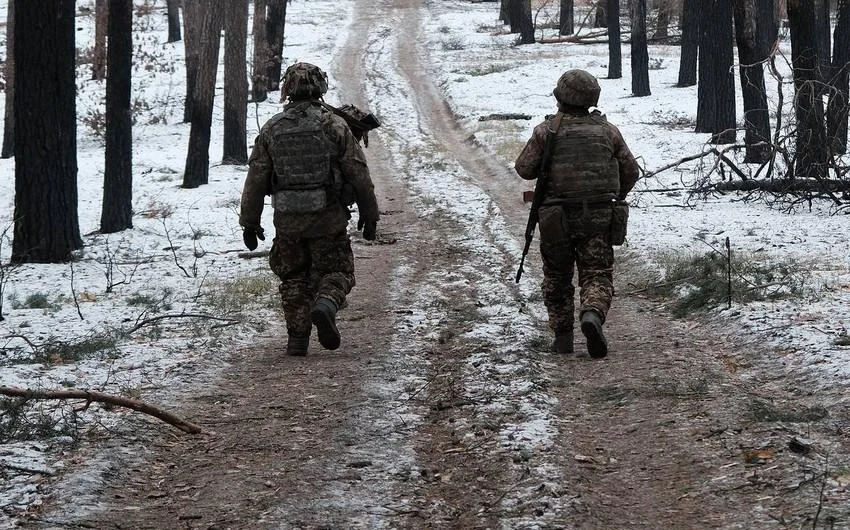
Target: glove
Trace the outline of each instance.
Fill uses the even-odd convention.
[[[364,219],[362,216],[358,220],[357,229],[363,231],[363,236],[365,240],[374,241],[376,238],[376,233],[377,221]]]
[[[245,245],[248,250],[252,251],[256,249],[258,245],[258,240],[265,240],[264,234],[264,230],[260,227],[254,228],[249,228],[247,227],[243,229],[243,241]]]

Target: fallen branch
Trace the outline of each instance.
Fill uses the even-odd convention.
[[[187,433],[194,434],[202,432],[201,428],[197,425],[182,419],[157,407],[138,400],[94,391],[75,389],[50,391],[0,386],[0,395],[22,398],[24,400],[53,400],[84,399],[87,403],[94,402],[99,402],[130,409],[153,416]]]
[[[230,325],[238,323],[238,319],[218,317],[206,314],[184,313],[178,314],[166,314],[153,317],[140,321],[132,328],[126,332],[127,336],[131,334],[145,326],[155,323],[159,321],[171,318],[197,318],[221,321],[227,323]],[[217,327],[223,327],[225,326],[219,325]]]

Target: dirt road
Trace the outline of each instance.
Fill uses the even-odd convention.
[[[367,151],[383,211],[379,244],[367,244],[355,235],[358,283],[340,320],[343,348],[331,354],[314,345],[306,359],[283,356],[283,328],[275,327],[250,350],[234,353],[230,368],[180,405],[182,413],[209,431],[200,437],[176,436],[168,428],[144,426],[133,439],[121,438],[110,448],[109,483],[86,498],[59,497],[30,527],[138,528],[849,528],[850,520],[846,487],[847,449],[842,437],[848,418],[846,409],[829,409],[838,397],[803,391],[807,383],[781,378],[771,353],[750,345],[742,352],[729,332],[708,325],[673,321],[638,296],[619,295],[610,318],[611,353],[605,360],[550,355],[538,288],[540,264],[533,255],[519,287],[513,281],[526,215],[517,178],[506,166],[468,140],[436,88],[419,38],[423,0],[358,0],[352,36],[338,55],[334,78],[347,81],[343,99],[367,106],[385,119]],[[627,291],[629,256],[620,255],[619,291]]]

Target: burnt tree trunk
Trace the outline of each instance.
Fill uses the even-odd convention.
[[[630,14],[632,27],[631,42],[631,76],[632,92],[634,96],[641,97],[651,95],[649,78],[647,38],[646,31],[646,0],[631,0],[631,10]]]
[[[534,26],[532,18],[530,0],[510,0],[509,8],[511,24],[511,33],[519,33],[520,37],[517,44],[532,44],[535,42],[534,35]]]
[[[809,0],[789,0],[787,5],[792,49],[792,59],[795,90],[795,113],[797,125],[796,136],[796,152],[794,174],[795,178],[823,178],[827,176],[827,167],[829,159],[824,120],[824,108],[820,83],[816,17],[813,3]]]
[[[14,120],[15,64],[14,41],[14,8],[15,2],[11,1],[8,5],[7,10],[7,21],[6,58],[5,71],[6,77],[5,98],[4,121],[4,131],[1,158],[10,158],[14,156]]]
[[[223,164],[246,164],[248,160],[246,131],[248,88],[247,75],[245,66],[246,62],[248,6],[247,2],[232,2],[227,5],[225,16],[224,105]]]
[[[622,77],[622,49],[620,27],[619,4],[619,0],[607,0],[608,12],[607,23],[609,60],[608,71],[608,79],[618,79]]]
[[[215,0],[201,0],[202,8],[201,28],[199,45],[197,78],[194,87],[191,106],[192,110],[190,136],[183,182],[183,188],[194,188],[208,183],[209,171],[209,149],[216,78],[218,63],[222,24],[222,11],[216,8]]]
[[[679,70],[677,87],[688,87],[697,84],[697,62],[700,38],[700,21],[699,0],[683,0],[681,29],[682,33],[681,42],[681,49]]]
[[[182,40],[179,11],[179,6],[180,0],[167,0],[168,37],[166,41],[170,43]]]
[[[831,67],[830,57],[831,37],[830,14],[830,0],[814,0],[816,27],[817,49],[820,71],[822,75],[821,82],[828,82],[828,78]]]
[[[184,47],[185,51],[186,75],[186,90],[183,123],[190,123],[194,114],[192,107],[196,84],[198,75],[200,42],[202,34],[202,26],[204,14],[202,8],[202,0],[183,0]]]
[[[15,0],[15,50],[27,50],[26,54],[18,54],[15,63],[16,88],[14,97],[16,162],[15,167],[15,201],[12,261],[55,263],[69,261],[73,251],[82,247],[78,218],[75,85],[75,0]]]
[[[106,83],[106,114],[104,186],[100,227],[101,233],[113,233],[132,227],[132,113],[130,104],[132,72],[132,24],[133,0],[109,0],[108,45],[107,59],[108,69]]]
[[[268,4],[267,25],[266,29],[267,47],[267,71],[266,78],[268,91],[275,91],[279,89],[282,71],[283,50],[284,44],[286,14],[288,1],[286,0],[267,0]]]
[[[696,132],[705,132],[712,133],[711,143],[722,144],[734,143],[736,138],[736,109],[733,67],[733,41],[732,12],[730,0],[702,0],[700,10],[701,26],[699,48],[699,64],[697,117]]]
[[[832,62],[829,101],[827,109],[827,131],[830,147],[833,154],[843,154],[847,153],[848,129],[848,106],[850,102],[848,95],[848,85],[850,69],[850,0],[838,0],[837,19],[833,42],[834,48]]]
[[[268,55],[266,35],[266,0],[254,0],[254,6],[252,26],[253,40],[252,81],[251,97],[252,101],[259,102],[265,101],[268,97],[267,68]]]
[[[96,0],[95,5],[95,40],[93,52],[92,73],[92,80],[104,80],[106,75],[107,53],[106,47],[108,19],[108,11],[109,5],[108,0]]]
[[[574,32],[574,0],[560,0],[559,25],[559,35],[572,35]]]

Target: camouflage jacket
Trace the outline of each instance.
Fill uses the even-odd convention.
[[[378,205],[364,153],[344,120],[322,107],[322,124],[324,132],[337,147],[336,169],[341,176],[345,186],[353,190],[361,218],[378,221],[379,217]],[[297,101],[286,105],[282,113],[270,119],[260,130],[249,159],[249,168],[241,198],[240,225],[245,228],[259,227],[266,196],[273,194],[274,162],[269,150],[275,136],[274,129],[279,117],[295,106],[304,105],[322,106],[317,101]],[[350,214],[346,205],[336,202],[322,211],[314,214],[284,214],[275,210],[274,221],[276,232],[303,237],[317,237],[337,233],[346,229]]]

